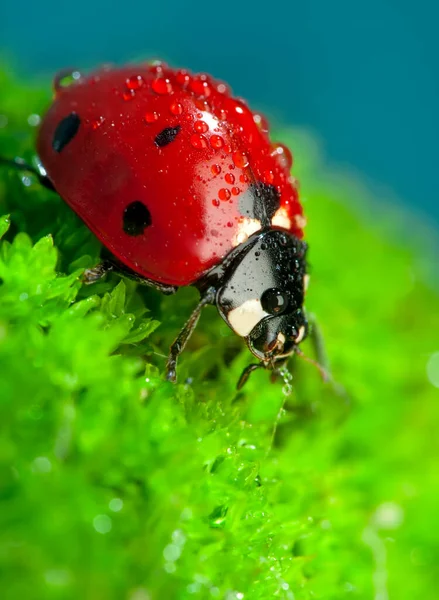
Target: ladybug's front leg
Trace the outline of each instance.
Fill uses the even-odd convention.
[[[208,304],[213,304],[215,300],[215,288],[211,287],[204,293],[195,309],[175,340],[171,346],[166,368],[166,379],[169,381],[176,382],[176,371],[178,358],[184,349],[191,335],[195,329],[203,308]]]

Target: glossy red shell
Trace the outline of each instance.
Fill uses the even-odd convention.
[[[166,284],[179,286],[192,284],[261,226],[241,213],[240,200],[253,182],[274,185],[280,195],[280,206],[273,218],[273,225],[284,228],[301,238],[304,220],[295,183],[289,172],[288,154],[270,141],[264,119],[253,113],[244,102],[231,96],[226,86],[205,75],[194,75],[155,64],[101,70],[74,81],[64,88],[58,86],[54,100],[40,128],[37,147],[42,163],[57,191],[111,252],[127,266],[146,278]],[[126,206],[139,200],[149,208],[152,222],[141,235],[131,236],[123,231],[123,217]],[[79,131],[59,153],[53,149],[52,142],[58,124],[73,111],[80,119]],[[180,127],[179,132],[171,143],[159,148],[154,138],[167,127]]]

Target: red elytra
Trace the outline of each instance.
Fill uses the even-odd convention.
[[[250,110],[243,101],[232,97],[226,86],[206,75],[196,75],[155,64],[98,70],[87,76],[76,77],[64,88],[58,79],[53,103],[43,120],[37,140],[37,150],[47,175],[57,191],[115,257],[142,277],[167,285],[180,286],[193,284],[252,234],[262,228],[250,209],[252,186],[263,184],[273,186],[278,195],[278,204],[271,218],[271,225],[284,229],[302,240],[304,219],[295,183],[288,172],[291,166],[281,145],[270,142],[265,120]],[[128,236],[123,227],[124,211],[135,202],[145,204],[150,214],[148,225]],[[178,130],[171,141],[157,145],[158,136],[167,129]],[[76,120],[74,135],[66,122],[72,114]],[[58,129],[64,120],[67,127]],[[53,143],[59,141],[56,151]]]

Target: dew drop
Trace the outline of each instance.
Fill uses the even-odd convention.
[[[176,72],[176,81],[182,86],[187,85],[191,79],[190,75],[187,70],[182,69]]]
[[[128,101],[133,99],[135,95],[135,91],[132,89],[128,89],[123,92],[122,97],[124,101]]]
[[[220,205],[220,201],[218,199],[214,199],[213,198],[212,203],[215,207],[219,207]]]
[[[231,185],[235,183],[235,176],[231,173],[226,173],[225,177],[225,181]]]
[[[217,86],[217,91],[221,94],[230,94],[231,92],[231,91],[228,85],[222,82],[219,82]]]
[[[204,135],[200,134],[193,134],[190,139],[191,143],[194,147],[198,149],[202,149],[206,148],[208,144],[207,139]]]
[[[269,129],[268,121],[267,120],[263,115],[259,114],[253,114],[253,119],[258,128],[264,133],[268,133]]]
[[[241,174],[239,178],[240,182],[243,183],[247,183],[249,180],[247,175],[245,174]]]
[[[129,90],[137,90],[144,85],[144,81],[141,75],[133,75],[126,80],[126,85]]]
[[[74,69],[75,70],[63,70],[58,73],[55,77],[53,83],[54,90],[57,92],[64,88],[69,87],[73,83],[77,81],[81,78],[81,74],[78,70]]]
[[[218,112],[218,118],[223,121],[227,120],[227,113],[224,109],[220,109]]]
[[[198,76],[193,79],[190,85],[190,89],[197,95],[200,96],[209,97],[212,91],[210,86],[207,80],[206,81],[206,76]]]
[[[103,116],[100,116],[99,118],[92,122],[91,126],[93,130],[96,130],[104,123],[105,119]]]
[[[212,174],[216,176],[220,174],[221,172],[221,166],[217,164],[215,164],[211,166],[211,170]]]
[[[293,158],[291,153],[289,149],[285,145],[281,144],[276,144],[272,146],[271,156],[277,158],[282,167],[286,169],[290,170],[293,164]]]
[[[151,87],[154,92],[159,95],[166,95],[170,94],[173,90],[172,85],[169,79],[164,77],[158,77],[152,81]]]
[[[159,116],[157,113],[158,112],[147,112],[145,115],[145,121],[149,124],[156,122],[158,120]]]
[[[218,195],[219,199],[224,201],[229,200],[231,196],[231,192],[227,189],[225,188],[221,188],[218,193]]]
[[[155,60],[149,63],[149,69],[151,73],[160,74],[162,74],[164,69],[168,67],[168,65],[164,62],[160,60]]]
[[[269,170],[266,170],[264,173],[265,182],[269,184],[272,184],[274,180],[274,175],[273,171]]]
[[[290,396],[292,392],[292,386],[291,382],[293,378],[292,374],[290,373],[286,367],[282,367],[279,371],[279,373],[284,381],[284,385],[282,389],[282,393],[286,396]]]
[[[223,147],[224,143],[224,141],[222,137],[218,135],[215,134],[210,137],[210,143],[213,148],[218,149]]]
[[[41,124],[41,117],[37,114],[32,114],[28,117],[27,121],[29,125],[35,127]],[[0,116],[0,122],[1,120],[1,114]]]
[[[209,129],[209,128],[206,122],[202,120],[196,120],[194,124],[194,128],[197,133],[206,133]]]
[[[183,112],[183,105],[177,102],[173,102],[170,106],[170,110],[171,114],[176,115],[181,115]]]
[[[105,534],[111,531],[112,527],[112,522],[111,518],[106,515],[97,515],[93,520],[93,524],[94,528],[97,532],[101,534]]]
[[[241,192],[240,188],[235,186],[233,186],[231,191],[233,195],[238,196]]]
[[[232,158],[235,165],[239,168],[244,168],[248,166],[249,164],[249,160],[245,152],[241,151],[237,151],[233,153]]]
[[[194,101],[194,104],[197,109],[201,111],[208,111],[209,109],[209,107],[207,101],[200,98],[196,98]],[[201,114],[197,117],[200,118],[202,117],[202,114]]]

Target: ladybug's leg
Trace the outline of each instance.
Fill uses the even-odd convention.
[[[251,373],[255,370],[259,368],[264,367],[264,365],[261,361],[261,363],[254,363],[247,366],[243,371],[238,381],[236,388],[239,390],[245,385],[249,378]]]
[[[166,377],[168,381],[176,382],[177,359],[184,349],[197,324],[203,308],[208,304],[214,303],[215,297],[215,288],[208,288],[201,298],[198,304],[188,320],[171,346],[166,368]]]
[[[52,191],[56,191],[52,183],[46,174],[41,173],[39,170],[28,164],[21,158],[7,159],[0,157],[0,165],[4,165],[9,166],[17,170],[26,171],[31,173],[36,176],[40,184]]]
[[[327,381],[331,378],[330,371],[329,362],[325,347],[323,335],[317,320],[314,314],[311,314],[307,316],[309,327],[309,336],[315,353],[317,365],[321,373],[324,380]],[[296,354],[303,356],[300,351],[296,350]]]
[[[93,284],[98,281],[110,272],[115,270],[115,265],[109,261],[105,260],[93,267],[84,271],[82,278],[83,282],[87,285]]]
[[[104,258],[101,263],[98,264],[94,267],[85,271],[83,275],[83,280],[85,284],[92,284],[99,280],[112,271],[124,277],[134,280],[143,285],[147,285],[155,288],[162,293],[167,295],[175,293],[178,289],[178,287],[159,283],[148,279],[140,275],[126,266],[108,253],[109,258]]]

